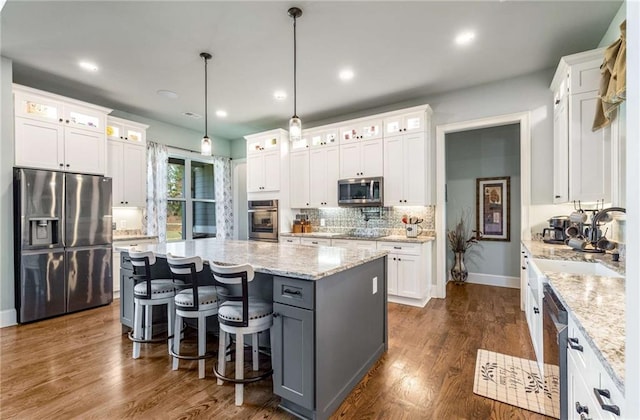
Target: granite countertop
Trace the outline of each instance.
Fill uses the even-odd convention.
[[[342,239],[356,240],[375,241],[401,242],[412,243],[423,243],[435,240],[435,236],[425,235],[420,235],[415,238],[409,238],[404,235],[371,236],[358,236],[339,233],[321,232],[314,232],[310,233],[280,233],[279,235],[284,237],[319,238]]]
[[[624,393],[625,362],[625,278],[590,275],[582,275],[545,271],[541,270],[548,279],[551,286],[557,293],[559,298],[569,311],[576,324],[584,334],[591,347],[620,390]],[[625,269],[625,262],[613,262],[610,254],[597,254],[580,252],[563,245],[555,245],[534,241],[523,241],[524,246],[530,251],[532,258],[572,261],[598,262],[619,273],[624,277]]]
[[[321,246],[315,247],[254,241],[223,240],[213,238],[154,244],[138,244],[137,249],[152,251],[163,258],[168,252],[175,256],[199,256],[206,260],[211,260],[219,263],[236,264],[251,263],[256,272],[297,278],[309,280],[317,280],[385,256],[388,251],[378,251],[360,250]],[[127,251],[129,247],[120,247],[120,251]]]

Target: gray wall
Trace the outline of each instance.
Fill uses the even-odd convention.
[[[433,124],[437,125],[507,114],[530,111],[531,135],[532,149],[531,153],[532,165],[532,204],[551,204],[553,191],[552,174],[547,164],[553,145],[553,123],[552,94],[549,87],[555,68],[518,77],[435,95],[418,97],[414,100],[371,109],[326,120],[305,123],[305,127],[311,127],[413,106],[428,104],[433,108],[434,113]],[[233,158],[245,157],[246,153],[242,149],[242,154]]]
[[[511,207],[510,218],[510,227],[511,237],[509,242],[481,241],[479,245],[475,245],[466,253],[465,262],[470,273],[519,277],[520,205],[520,124],[509,125],[447,134],[445,140],[447,197],[446,216],[448,229],[454,228],[463,211],[471,226],[475,226],[476,188],[476,178],[510,176],[510,203]]]
[[[243,137],[242,139],[231,140],[229,141],[231,152],[230,158],[234,159],[241,159],[246,157],[246,141]]]
[[[114,110],[110,115],[150,125],[147,131],[147,139],[159,143],[167,145],[196,151],[200,151],[200,142],[203,136],[203,131],[197,131],[191,130],[181,127],[118,110]],[[217,156],[227,157],[231,157],[231,150],[229,141],[225,139],[215,138],[212,137],[212,153]]]
[[[0,243],[0,326],[15,323],[13,244],[13,216],[12,171],[14,152],[13,133],[12,74],[12,61],[2,57],[0,63],[0,106],[2,110],[0,118]]]

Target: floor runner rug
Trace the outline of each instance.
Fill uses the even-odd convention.
[[[559,418],[559,371],[558,366],[544,364],[544,374],[541,373],[536,361],[514,357],[481,349],[477,353],[473,393],[548,416]]]

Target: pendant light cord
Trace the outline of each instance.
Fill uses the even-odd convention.
[[[205,88],[205,107],[204,105],[205,113],[204,117],[205,119],[205,137],[209,138],[208,137],[208,105],[207,107],[208,99],[207,101],[208,94],[207,96],[208,87],[207,78],[208,80],[207,73],[207,65],[208,59],[206,55],[202,58],[204,59],[205,67],[205,84],[204,82]]]
[[[294,44],[294,117],[297,117],[297,53],[296,30],[296,17],[294,14],[293,19]]]

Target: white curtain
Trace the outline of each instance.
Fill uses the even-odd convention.
[[[146,227],[148,235],[157,235],[160,242],[166,242],[167,212],[167,182],[168,160],[168,153],[167,146],[149,141],[147,143],[147,185]]]
[[[216,237],[220,239],[232,239],[233,235],[233,213],[231,181],[232,173],[230,159],[222,157],[213,157],[214,165],[215,194],[216,204]]]

